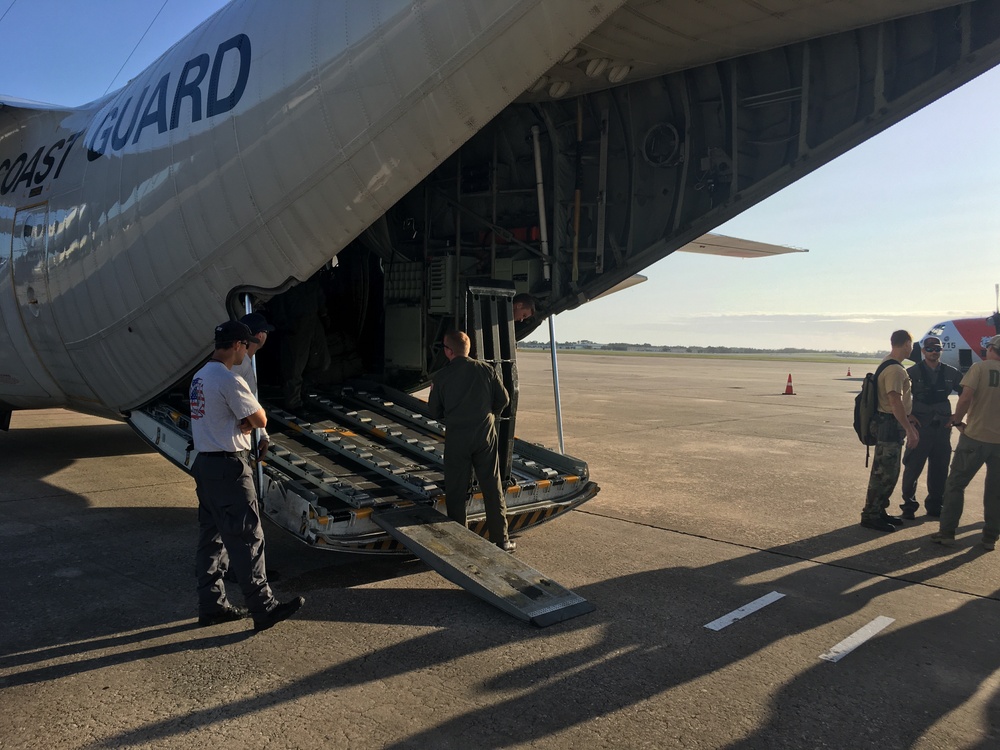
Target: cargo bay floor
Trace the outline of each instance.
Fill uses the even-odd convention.
[[[936,526],[922,517],[891,536],[863,530],[857,524],[867,476],[862,449],[850,428],[850,407],[860,381],[835,364],[566,355],[560,361],[567,450],[587,461],[602,491],[591,503],[518,539],[518,556],[595,603],[597,611],[541,631],[505,615],[442,579],[418,562],[340,557],[307,548],[268,525],[268,560],[279,594],[301,593],[308,599],[300,617],[251,638],[243,622],[204,630],[193,627],[194,487],[190,479],[144,445],[126,426],[60,411],[14,413],[11,432],[0,434],[0,548],[4,605],[0,614],[0,748],[237,747],[403,747],[986,748],[1000,744],[1000,552],[979,552],[982,476],[969,487],[959,546],[945,551],[925,539]],[[527,353],[520,356],[521,394],[518,435],[550,445],[555,444],[547,355]],[[738,620],[733,613],[763,597],[772,602]],[[781,397],[790,370],[797,395]]]

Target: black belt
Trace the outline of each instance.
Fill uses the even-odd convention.
[[[242,451],[232,452],[223,451],[199,452],[199,456],[220,457],[245,457],[249,452],[247,449]]]

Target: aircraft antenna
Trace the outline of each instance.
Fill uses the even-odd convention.
[[[132,57],[138,47],[144,39],[163,10],[169,0],[164,0],[160,8],[150,22],[146,29],[122,64],[116,74],[111,80],[104,93],[106,95]]]

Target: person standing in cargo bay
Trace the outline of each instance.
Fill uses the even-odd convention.
[[[444,353],[449,362],[435,377],[429,400],[430,413],[446,425],[444,466],[446,503],[449,518],[464,525],[467,521],[467,501],[471,476],[474,469],[483,495],[490,541],[505,551],[513,551],[516,544],[508,539],[505,497],[500,475],[496,418],[509,402],[509,396],[494,368],[490,364],[469,358],[471,341],[463,331],[450,331],[443,338]]]

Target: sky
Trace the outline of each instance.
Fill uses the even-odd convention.
[[[918,338],[936,323],[955,317],[987,317],[996,306],[994,285],[1000,281],[1000,212],[995,208],[1000,191],[1000,141],[994,129],[1000,118],[1000,71],[993,70],[927,107],[714,230],[747,239],[805,248],[810,252],[758,259],[737,259],[677,253],[644,270],[647,282],[555,317],[556,339],[682,345],[884,351],[891,331],[904,327]],[[68,105],[83,104],[121,86],[226,2],[219,0],[0,0],[0,30],[6,61],[0,95]],[[542,325],[531,338],[547,341],[549,327]]]

